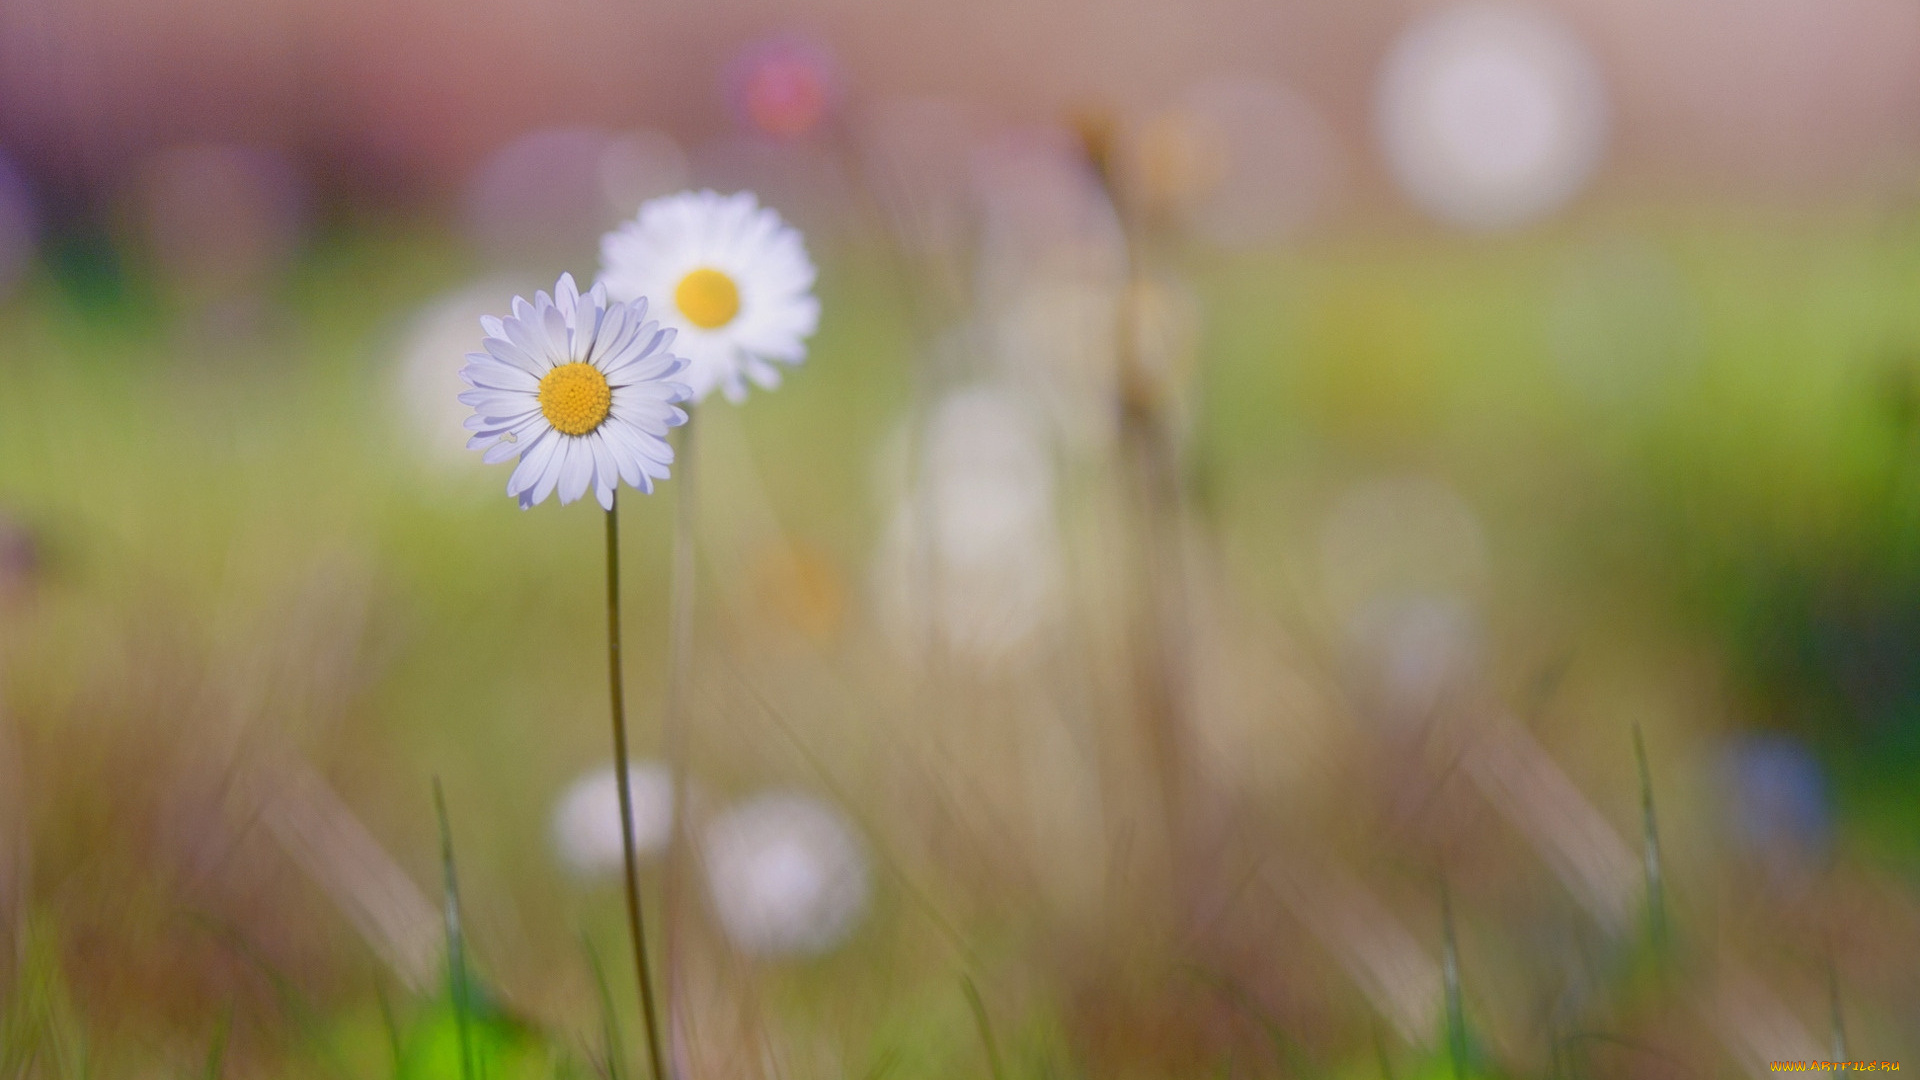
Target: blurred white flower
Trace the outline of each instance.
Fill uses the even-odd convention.
[[[516,281],[494,277],[437,297],[418,310],[398,337],[393,378],[395,419],[407,435],[411,459],[426,465],[454,468],[475,467],[479,464],[465,448],[464,422],[473,412],[457,398],[468,387],[458,376],[472,345],[474,325],[496,308],[500,297],[523,291]]]
[[[1459,595],[1417,593],[1380,597],[1359,615],[1351,633],[1363,670],[1367,698],[1390,724],[1414,724],[1431,718],[1448,699],[1468,689],[1479,668],[1482,639],[1476,608]]]
[[[712,903],[727,935],[741,951],[764,956],[820,954],[839,944],[851,932],[868,906],[870,886],[866,856],[854,830],[837,810],[810,796],[785,792],[762,794],[728,809],[712,820],[703,831],[703,851]]]
[[[552,824],[554,846],[562,862],[581,876],[621,871],[624,865],[623,844],[619,816],[618,779],[612,765],[582,775],[562,794],[554,809]],[[672,780],[666,767],[652,762],[629,762],[628,774],[632,806],[631,816],[637,855],[643,858],[663,852],[670,838],[673,812]]]
[[[1602,156],[1607,134],[1607,95],[1597,65],[1581,40],[1555,17],[1531,6],[1495,1],[1457,5],[1424,16],[1404,31],[1381,70],[1376,115],[1378,133],[1396,180],[1415,202],[1442,221],[1469,228],[1490,229],[1522,224],[1556,211],[1584,186]]]
[[[469,353],[460,377],[473,387],[458,398],[476,411],[465,423],[474,433],[467,448],[484,451],[487,465],[520,456],[506,489],[525,510],[558,490],[562,505],[580,499],[590,487],[603,508],[612,510],[615,489],[621,480],[649,494],[654,479],[666,479],[673,454],[666,438],[668,428],[685,422],[686,414],[674,404],[687,399],[688,387],[675,380],[687,363],[669,351],[674,332],[649,319],[644,297],[631,304],[608,301],[602,285],[582,297],[570,275],[561,275],[552,297],[538,291],[532,304],[516,295],[509,318],[482,317],[484,351]]]
[[[1339,497],[1323,523],[1320,536],[1320,569],[1324,597],[1354,665],[1359,697],[1374,718],[1399,729],[1432,719],[1436,710],[1469,689],[1480,670],[1483,642],[1479,605],[1489,568],[1486,540],[1479,519],[1449,486],[1422,476],[1388,476],[1355,484]]]
[[[1091,458],[1103,457],[1117,439],[1119,371],[1117,362],[1122,290],[1118,280],[1105,281],[1068,270],[1052,272],[1037,264],[1024,280],[1024,288],[1000,302],[984,301],[988,349],[999,377],[1038,407],[1051,431],[1057,434],[1065,447]]]
[[[1052,462],[1045,441],[1018,398],[996,387],[977,387],[953,393],[941,402],[924,432],[917,481],[898,501],[875,569],[881,620],[891,639],[908,650],[935,643],[980,662],[994,662],[1017,652],[1047,620],[1060,597],[1062,570],[1056,521]]]
[[[675,348],[691,362],[685,376],[697,402],[718,386],[730,402],[743,401],[749,380],[765,389],[777,388],[782,378],[774,363],[799,364],[806,356],[805,341],[816,329],[820,305],[812,293],[816,274],[798,231],[786,225],[773,209],[761,207],[752,191],[723,196],[710,190],[677,194],[647,202],[636,217],[602,238],[603,283],[615,298],[654,297],[657,317],[679,332]]]

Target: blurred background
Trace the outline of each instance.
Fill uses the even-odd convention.
[[[808,359],[779,391],[698,408],[696,468],[623,503],[628,696],[645,883],[678,1077],[1764,1076],[1777,1059],[1920,1060],[1920,16],[1913,0],[1464,0],[1441,2],[730,3],[6,0],[0,28],[0,1077],[462,1077],[458,1028],[486,1077],[645,1076],[624,928],[606,710],[600,513],[585,503],[520,513],[464,441],[457,373],[486,313],[597,265],[597,237],[653,197],[691,186],[753,191],[806,233],[824,313]],[[665,736],[670,550],[683,513],[696,551],[683,831],[696,857],[671,890],[659,856],[674,828]],[[434,782],[443,785],[476,994],[449,995]]]

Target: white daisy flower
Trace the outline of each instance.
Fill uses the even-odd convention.
[[[509,318],[482,317],[484,351],[470,353],[460,375],[471,388],[458,398],[476,411],[464,424],[473,434],[467,448],[485,451],[484,462],[494,465],[518,454],[520,460],[506,487],[525,510],[557,490],[563,505],[579,499],[592,487],[601,507],[611,510],[618,481],[651,494],[653,479],[667,479],[673,454],[666,438],[668,428],[684,423],[688,416],[674,404],[688,399],[689,387],[675,380],[688,363],[668,350],[676,331],[649,320],[646,299],[610,303],[602,285],[581,296],[570,274],[560,276],[553,297],[538,291],[533,302],[515,296]]]
[[[707,190],[657,198],[643,205],[636,218],[602,237],[603,283],[615,297],[651,296],[661,300],[660,320],[679,330],[678,348],[691,362],[685,377],[697,402],[718,387],[732,403],[745,399],[748,379],[764,389],[775,389],[782,379],[773,361],[799,365],[806,355],[805,341],[816,329],[820,305],[811,292],[816,274],[798,231],[784,223],[774,209],[761,207],[752,191],[726,196]]]

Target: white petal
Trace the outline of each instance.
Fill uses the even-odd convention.
[[[461,370],[461,375],[470,385],[531,393],[537,391],[539,379],[527,371],[500,361],[486,354],[472,354],[468,362]]]
[[[459,393],[458,400],[462,403],[473,407],[478,414],[489,417],[503,417],[524,414],[538,399],[530,400],[527,395],[484,389],[474,389]]]
[[[508,480],[507,490],[510,495],[518,495],[536,489],[553,469],[556,447],[561,438],[550,428],[539,433],[522,451],[520,462]]]
[[[583,438],[570,437],[565,440],[564,457],[560,469],[559,493],[562,506],[578,501],[585,493],[593,480],[593,457]]]
[[[569,327],[566,319],[556,306],[547,305],[542,309],[540,322],[549,343],[550,355],[561,363],[572,362],[578,359],[578,355],[574,350],[574,343],[570,340]]]
[[[482,345],[487,354],[504,364],[523,371],[537,379],[544,374],[549,365],[540,362],[518,345],[504,336],[491,336],[483,340]]]
[[[534,505],[543,502],[553,492],[560,481],[565,462],[565,443],[569,440],[556,434],[551,441],[555,444],[555,448],[549,456],[546,467],[532,493]]]
[[[756,384],[767,390],[777,389],[781,385],[782,379],[779,370],[759,357],[750,357],[744,366],[747,374]]]
[[[603,424],[600,429],[588,436],[583,440],[591,454],[594,466],[594,484],[596,488],[610,486],[617,483],[619,470],[615,458],[607,441],[605,433],[611,425]]]

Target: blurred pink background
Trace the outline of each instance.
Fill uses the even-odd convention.
[[[558,122],[654,126],[686,141],[727,125],[727,97],[717,76],[742,41],[799,33],[829,46],[848,75],[847,122],[857,127],[876,102],[891,97],[962,97],[1013,119],[1052,119],[1084,107],[1148,108],[1172,98],[1202,74],[1229,71],[1276,78],[1313,100],[1349,143],[1365,141],[1373,75],[1393,36],[1423,5],[1339,2],[1276,4],[1252,0],[927,3],[703,4],[382,0],[174,0],[14,0],[0,7],[0,139],[59,200],[111,183],[145,152],[178,141],[220,140],[279,145],[312,164],[323,190],[411,201],[445,191],[490,150],[519,132]],[[1695,185],[1771,196],[1885,191],[1920,154],[1920,7],[1903,0],[1584,0],[1554,5],[1599,56],[1613,98],[1615,133],[1598,193]],[[1363,192],[1384,193],[1382,177],[1362,169]]]

